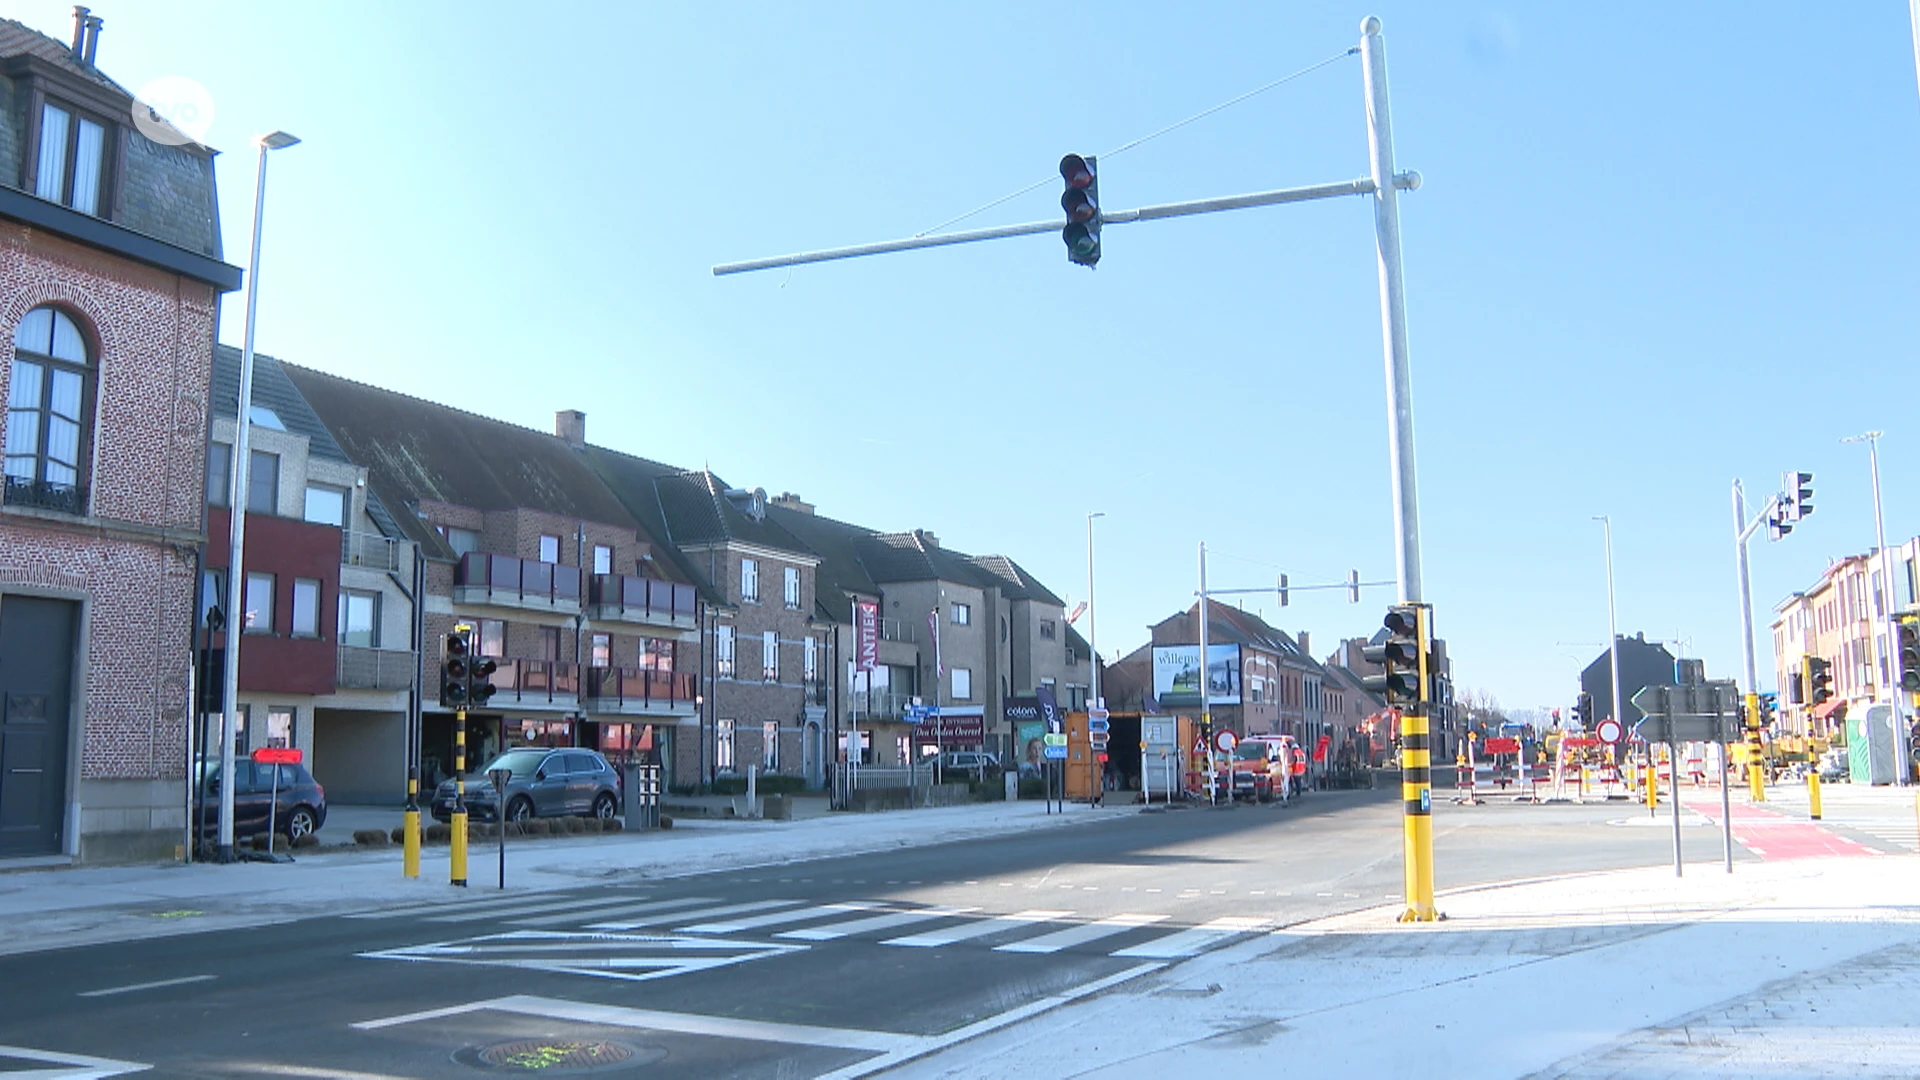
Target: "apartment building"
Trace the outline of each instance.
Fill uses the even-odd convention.
[[[1807,591],[1794,593],[1776,606],[1771,625],[1779,734],[1832,736],[1838,724],[1873,703],[1892,701],[1897,678],[1888,624],[1893,615],[1916,608],[1916,581],[1920,581],[1920,539],[1911,539],[1887,549],[1884,557],[1872,554],[1848,556],[1833,563]],[[1806,680],[1809,656],[1827,660],[1833,697],[1819,706],[1812,704]],[[1884,580],[1891,591],[1877,587]]]
[[[671,769],[678,729],[695,724],[701,607],[698,591],[656,537],[629,514],[580,455],[567,423],[584,426],[584,415],[563,412],[559,433],[550,435],[285,363],[282,368],[351,460],[365,469],[368,487],[425,561],[422,613],[423,667],[437,671],[444,636],[460,623],[473,628],[476,651],[497,661],[490,707],[468,715],[468,768],[472,770],[500,749],[524,744],[586,746],[617,759],[658,753]],[[438,703],[437,680],[427,680],[423,694],[422,759],[427,781],[452,774],[454,714]]]
[[[0,860],[96,861],[160,856],[183,849],[195,584],[205,527],[203,488],[209,383],[220,296],[239,287],[241,271],[222,262],[212,150],[182,137],[155,143],[132,124],[133,97],[96,67],[99,25],[80,22],[71,45],[0,19],[0,331],[9,345],[0,356],[4,488],[0,488]]]

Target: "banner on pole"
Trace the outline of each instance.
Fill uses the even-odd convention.
[[[856,672],[872,672],[878,665],[878,632],[879,604],[874,601],[859,601],[856,605]]]

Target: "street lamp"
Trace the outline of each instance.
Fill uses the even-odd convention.
[[[1610,519],[1607,515],[1597,515],[1593,519],[1604,524],[1609,614],[1609,644],[1611,675],[1611,699],[1610,716],[1625,729],[1624,711],[1621,700],[1621,687],[1618,650],[1618,636],[1615,618],[1615,599]]]
[[[1889,655],[1890,650],[1882,645],[1881,632],[1892,633],[1894,606],[1891,568],[1885,543],[1881,493],[1877,460],[1877,441],[1883,432],[1871,430],[1861,435],[1843,438],[1842,443],[1866,442],[1869,447],[1876,536],[1876,560],[1879,568],[1874,573],[1872,588],[1880,622],[1869,634],[1875,670],[1873,683],[1875,700],[1879,699],[1882,682],[1888,680],[1894,732],[1895,762],[1895,785],[1907,785],[1910,766],[1905,719],[1902,714],[1899,685],[1898,654]],[[1920,6],[1916,6],[1916,18],[1920,18]]]
[[[219,809],[216,860],[225,864],[234,860],[234,805],[235,777],[234,736],[238,728],[238,672],[239,646],[247,624],[243,605],[243,560],[250,456],[249,437],[256,314],[267,159],[268,152],[297,144],[301,140],[281,130],[255,137],[258,152],[251,252],[247,278],[247,303],[236,418],[236,432],[231,460],[230,513],[230,550],[227,587],[227,626],[223,673],[220,805]]]
[[[1103,707],[1100,694],[1096,625],[1096,612],[1094,600],[1094,519],[1106,516],[1103,512],[1088,512],[1087,518],[1087,613],[1089,621],[1088,638],[1091,656],[1090,692],[1088,706],[1090,710]]]

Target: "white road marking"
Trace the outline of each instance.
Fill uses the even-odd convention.
[[[804,951],[806,946],[712,938],[690,938],[640,934],[631,935],[530,930],[360,954],[363,958],[467,964],[553,972],[627,981],[647,981]]]
[[[685,919],[703,919],[754,911],[761,911],[781,907],[793,907],[801,902],[793,900],[768,900],[724,905],[690,912],[679,912],[650,916],[642,919],[613,921],[589,924],[588,929],[622,931]]]
[[[819,927],[785,932],[773,935],[780,938],[814,941],[832,940],[856,934],[882,930],[914,922],[966,914],[978,910],[978,907],[937,907],[905,912],[901,912],[830,924]]]
[[[677,933],[718,934],[731,933],[785,923],[821,918],[853,911],[869,910],[885,906],[877,902],[855,901],[764,914],[737,919],[703,923],[675,928]]]
[[[714,902],[714,897],[685,897],[680,899],[610,905],[593,905],[552,915],[504,920],[516,926],[543,927],[572,923],[582,919],[604,919]]]
[[[1074,914],[1071,910],[1036,909],[962,924],[947,928],[886,940],[880,944],[913,947],[938,947],[1040,922],[1056,920]]]
[[[71,1067],[11,1072],[5,1075],[37,1078],[37,1080],[98,1080],[151,1069],[152,1065],[5,1045],[0,1045],[0,1056]]]
[[[214,980],[216,976],[209,974],[197,975],[121,986],[77,993],[81,997],[101,997],[133,992],[195,983]]]
[[[351,1024],[356,1029],[369,1030],[481,1011],[493,1011],[584,1023],[729,1038],[887,1053],[921,1042],[921,1037],[891,1033],[821,1027],[600,1005],[528,995],[513,995],[454,1007]]]
[[[1121,914],[1025,940],[998,946],[995,951],[1039,954],[1056,952],[1065,948],[1121,933],[1167,919],[1167,915],[1149,914]]]
[[[508,906],[491,906],[481,910],[471,910],[465,904],[458,912],[427,917],[423,921],[448,924],[472,922],[518,915],[528,915],[579,907],[597,902],[598,899],[575,895],[563,900],[555,900],[550,897],[537,901],[524,897],[518,898],[523,902]],[[627,900],[639,900],[638,896],[629,895]]]
[[[1178,932],[1129,948],[1109,954],[1116,957],[1133,957],[1155,959],[1172,959],[1194,955],[1211,945],[1229,937],[1257,931],[1268,925],[1268,920],[1244,917],[1222,917],[1196,928]]]

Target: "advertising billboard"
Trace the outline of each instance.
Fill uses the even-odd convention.
[[[1164,707],[1200,706],[1200,680],[1199,649],[1197,645],[1153,646],[1152,651],[1154,695]],[[1210,644],[1208,648],[1207,680],[1209,705],[1237,705],[1241,703],[1241,666],[1239,645],[1235,644]]]

